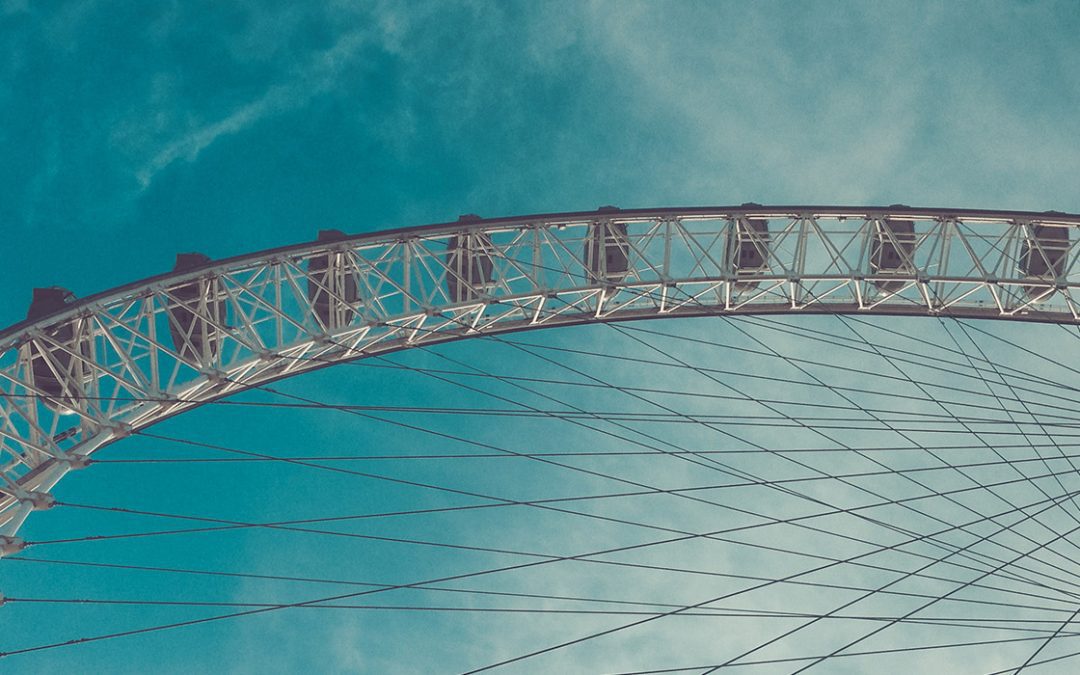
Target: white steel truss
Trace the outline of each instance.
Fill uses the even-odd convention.
[[[1080,324],[1080,215],[891,207],[778,207],[747,204],[737,207],[597,211],[484,220],[470,215],[454,223],[350,236],[324,231],[318,241],[215,262],[189,255],[187,268],[93,296],[0,332],[0,556],[22,547],[15,534],[31,510],[50,506],[49,490],[70,470],[87,466],[89,455],[114,440],[205,402],[318,367],[418,345],[524,329],[599,321],[726,314],[825,313],[924,315]]]

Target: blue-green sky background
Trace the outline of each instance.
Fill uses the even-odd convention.
[[[57,284],[82,296],[169,270],[177,252],[198,251],[217,258],[313,239],[318,229],[335,228],[351,233],[453,220],[465,212],[491,216],[622,206],[765,204],[892,204],[1080,212],[1080,6],[1075,2],[350,2],[137,2],[0,0],[0,326],[24,319],[32,288]],[[428,622],[394,613],[310,617],[278,612],[267,617],[12,658],[12,672],[278,670],[387,672],[408,658],[417,673],[491,661],[498,617],[490,625],[444,617]],[[303,484],[267,466],[248,470],[165,470],[136,465],[97,468],[62,482],[58,496],[71,501],[263,520],[416,507],[424,498],[384,486],[356,488],[342,478]],[[217,568],[318,570],[321,576],[424,578],[456,565],[467,570],[491,562],[392,550],[255,533],[127,544],[86,554],[86,559],[143,560]],[[161,432],[289,453],[301,445],[411,451],[428,441],[357,419],[331,424],[326,415],[205,409],[163,425]],[[9,595],[267,598],[272,587],[202,579],[123,577],[0,562],[0,590]],[[0,610],[6,648],[203,615],[205,610],[34,607],[11,604]],[[342,366],[288,384],[289,390],[328,400],[374,403],[492,405],[491,401],[424,378]],[[399,469],[405,475],[533,496],[587,492],[588,485],[529,466],[495,479],[437,465]],[[531,550],[548,536],[599,548],[593,534],[569,530],[556,518],[469,524],[468,537]],[[27,539],[159,527],[158,522],[57,510],[32,517]],[[596,327],[526,335],[535,342],[630,352],[631,343]],[[468,436],[512,443],[531,438],[573,445],[572,434],[522,422],[517,428],[477,423]],[[506,350],[481,353],[504,371],[545,373],[547,367]],[[134,438],[107,450],[108,456],[186,451]],[[409,536],[461,535],[455,520],[410,523]],[[584,632],[596,624],[567,619],[550,634]],[[776,338],[776,344],[811,358],[821,348]],[[276,601],[311,597],[321,589],[274,590]],[[478,358],[479,349],[462,343],[442,350],[455,358]],[[401,358],[414,365],[440,367],[439,357],[421,352]],[[614,642],[614,654],[665,647]],[[676,472],[665,477],[674,485],[696,480]],[[441,418],[432,425],[460,429],[460,422]],[[831,331],[827,319],[805,324]]]

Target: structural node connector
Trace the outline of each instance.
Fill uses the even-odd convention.
[[[26,543],[22,538],[4,535],[0,535],[0,557],[12,555],[21,551],[26,547]]]

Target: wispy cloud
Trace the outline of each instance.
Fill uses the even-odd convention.
[[[287,82],[272,86],[259,97],[237,108],[219,120],[197,127],[168,143],[136,172],[137,179],[144,190],[152,183],[157,174],[178,160],[195,161],[201,152],[222,137],[239,133],[266,118],[300,108],[316,96],[327,91],[335,84],[342,69],[368,40],[367,32],[357,31],[344,35],[330,48],[319,53],[303,67],[298,69]]]

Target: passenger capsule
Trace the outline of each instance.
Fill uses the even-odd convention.
[[[329,333],[346,326],[351,322],[359,296],[355,266],[351,261],[348,252],[341,250],[330,250],[324,253],[313,256],[308,263],[308,297],[314,314],[322,328]],[[347,239],[347,235],[337,230],[320,230],[316,241],[330,243]]]
[[[226,323],[226,301],[220,290],[220,283],[218,279],[211,277],[189,281],[168,290],[169,300],[166,307],[169,318],[169,326],[173,345],[182,360],[197,363],[211,362],[218,352],[221,339],[221,327]],[[210,258],[200,253],[184,253],[177,256],[173,272],[183,272],[191,270],[210,262]]]
[[[629,266],[629,240],[626,223],[618,223],[607,221],[599,221],[590,226],[584,254],[586,266],[593,281],[620,282],[627,277]],[[604,207],[600,210],[611,209],[615,207]]]
[[[1019,260],[1019,271],[1027,278],[1053,284],[1056,278],[1062,276],[1070,243],[1068,227],[1045,225],[1032,225],[1022,245]],[[1023,289],[1028,296],[1034,298],[1051,294],[1046,286],[1023,285]]]
[[[731,258],[734,272],[737,277],[750,276],[769,273],[770,269],[768,264],[770,239],[767,219],[746,219],[740,218],[735,221],[735,227],[729,230],[728,244],[731,249]],[[740,293],[750,291],[758,287],[759,281],[740,281],[734,283],[735,290]]]
[[[84,340],[76,338],[76,319],[67,322],[51,326],[42,331],[47,339],[34,340],[30,346],[30,367],[33,385],[48,396],[42,400],[49,407],[63,414],[73,413],[85,370],[79,359],[75,358],[74,353],[87,354],[88,350]],[[32,302],[27,315],[28,320],[38,319],[63,309],[75,299],[74,294],[60,286],[33,289]]]
[[[885,219],[876,223],[873,241],[871,246],[870,267],[872,275],[897,275],[911,276],[916,272],[911,262],[916,241],[913,221]],[[876,278],[871,282],[883,291],[893,293],[903,288],[907,281]]]
[[[446,263],[448,270],[446,276],[447,291],[452,302],[466,302],[474,299],[482,292],[492,287],[493,281],[494,264],[491,253],[493,246],[490,236],[485,233],[462,232],[451,236],[448,243]],[[467,216],[462,216],[461,221],[466,221]]]

